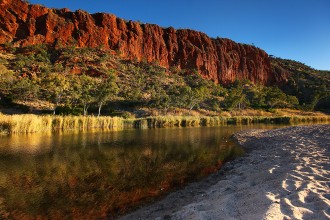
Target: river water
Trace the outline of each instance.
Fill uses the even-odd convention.
[[[190,182],[195,181],[219,169],[223,163],[243,154],[243,150],[229,139],[232,134],[241,130],[255,128],[272,128],[276,126],[266,125],[235,125],[231,126],[187,128],[147,129],[143,130],[108,131],[78,132],[0,136],[0,219],[63,219],[110,218],[123,214],[139,206],[162,196],[169,192],[179,188]]]

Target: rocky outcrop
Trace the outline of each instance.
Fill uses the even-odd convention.
[[[74,44],[79,47],[102,47],[107,50],[115,50],[124,58],[134,60],[145,60],[149,62],[156,62],[160,65],[168,68],[173,67],[180,69],[196,70],[204,77],[212,80],[217,83],[227,84],[239,79],[246,79],[264,84],[270,84],[276,82],[279,77],[275,77],[272,71],[268,54],[262,50],[250,45],[240,44],[228,39],[213,39],[200,32],[189,30],[176,30],[170,27],[164,28],[151,24],[141,24],[137,22],[123,20],[113,15],[100,13],[92,14],[79,10],[71,13],[68,9],[51,9],[38,5],[31,5],[20,0],[0,0],[0,44],[10,42],[20,46],[44,43],[55,46]]]

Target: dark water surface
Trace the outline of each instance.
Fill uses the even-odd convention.
[[[0,219],[32,219],[39,218],[64,219],[79,219],[113,217],[124,213],[135,207],[162,195],[169,191],[182,187],[188,182],[195,181],[219,169],[224,162],[242,154],[243,150],[228,139],[232,134],[243,129],[258,128],[271,128],[275,126],[265,125],[235,126],[155,129],[116,131],[107,131],[53,134],[40,134],[0,136]]]

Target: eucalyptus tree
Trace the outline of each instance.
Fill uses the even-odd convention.
[[[12,89],[11,87],[12,93],[12,98],[21,101],[32,101],[38,99],[39,91],[40,88],[38,83],[36,79],[30,78],[26,76],[22,77],[16,77],[13,84]]]
[[[70,90],[70,82],[66,74],[50,73],[52,74],[48,74],[42,79],[41,84],[41,86],[42,98],[49,102],[53,104],[53,113],[55,116],[56,110],[56,109],[59,105],[64,103],[68,101],[68,98]]]
[[[246,94],[244,94],[243,88],[240,86],[236,87],[232,87],[229,91],[227,96],[226,96],[224,101],[223,104],[225,108],[226,109],[231,110],[229,109],[237,108],[241,109],[248,101],[246,97]]]
[[[277,108],[286,107],[288,106],[287,99],[287,95],[283,92],[277,87],[265,87],[264,89],[266,96],[266,103],[268,108]]]
[[[98,106],[98,117],[100,116],[102,107],[106,102],[114,100],[117,96],[119,89],[116,82],[116,76],[113,71],[110,70],[106,75],[102,76],[102,78],[98,79],[97,86],[97,88],[95,96],[95,100]]]
[[[182,100],[184,103],[185,107],[186,107],[191,111],[194,107],[199,105],[206,100],[209,96],[210,95],[209,90],[206,86],[201,86],[194,88],[189,87],[191,86],[184,86],[181,91],[182,99]]]
[[[9,98],[12,94],[12,89],[16,79],[16,77],[13,71],[8,70],[3,66],[0,65],[0,101],[2,97],[4,97]]]
[[[97,89],[96,79],[90,76],[83,74],[78,77],[77,78],[78,81],[77,88],[74,89],[74,93],[75,91],[77,95],[76,99],[78,100],[78,103],[82,104],[83,108],[83,113],[85,117],[88,113],[88,109],[92,103],[94,103],[96,101]]]

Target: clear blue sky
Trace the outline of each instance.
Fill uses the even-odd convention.
[[[165,1],[147,0],[69,0],[30,0],[31,3],[38,4],[42,4],[48,7],[57,8],[61,8],[66,7],[73,11],[78,9],[82,9],[91,13],[100,12],[104,12],[113,14],[124,19],[156,24],[165,27],[171,26],[175,28],[187,28],[201,31],[212,37],[220,37],[229,38],[237,42],[252,44],[263,49],[269,54],[283,58],[291,59],[299,61],[317,69],[326,70],[330,70],[330,0],[198,0],[169,0]]]

